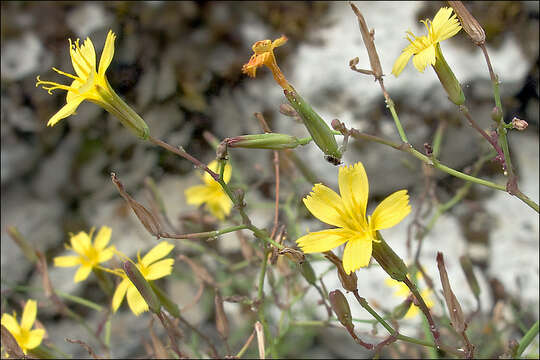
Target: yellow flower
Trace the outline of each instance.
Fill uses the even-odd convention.
[[[60,256],[54,258],[54,265],[60,267],[70,267],[80,265],[74,277],[74,282],[78,282],[86,280],[93,268],[98,266],[98,264],[108,261],[114,254],[113,250],[114,246],[106,247],[110,240],[112,229],[104,225],[99,231],[92,244],[91,239],[94,231],[93,227],[89,234],[82,231],[70,238],[71,247],[65,245],[68,249],[70,248],[78,254],[77,256]]]
[[[452,9],[448,7],[443,7],[437,13],[432,22],[429,19],[420,21],[426,26],[429,35],[425,36],[416,37],[411,31],[407,31],[407,39],[410,43],[402,52],[394,64],[392,72],[396,77],[400,74],[408,62],[410,57],[414,55],[413,64],[419,72],[423,72],[427,65],[434,65],[436,61],[436,45],[440,42],[454,36],[460,31],[461,27],[455,14],[452,14]]]
[[[58,73],[74,80],[70,86],[53,82],[40,80],[38,75],[36,85],[40,85],[51,94],[54,89],[61,89],[67,91],[66,104],[48,121],[47,126],[53,126],[61,120],[75,113],[76,110],[82,101],[87,100],[97,104],[118,118],[123,125],[131,129],[140,137],[147,139],[149,131],[147,125],[114,91],[110,85],[105,75],[107,69],[112,61],[114,53],[114,43],[116,36],[113,32],[109,30],[98,68],[96,68],[96,53],[92,42],[88,37],[80,47],[78,38],[73,44],[69,38],[71,61],[76,75],[63,72],[53,67],[52,69]]]
[[[266,65],[272,72],[275,80],[283,89],[292,90],[286,79],[279,68],[276,61],[273,51],[275,48],[285,44],[288,40],[286,36],[282,35],[281,37],[273,41],[269,40],[263,40],[255,42],[252,47],[254,53],[251,57],[248,63],[243,65],[242,72],[251,77],[255,77],[257,68],[261,66]]]
[[[397,281],[390,278],[385,279],[385,284],[391,287],[397,287],[393,295],[399,297],[403,298],[407,298],[410,294],[410,290],[405,283]],[[428,287],[427,289],[421,290],[420,294],[429,309],[434,306],[434,302],[431,296],[432,292]],[[418,306],[413,303],[403,318],[411,318],[417,315],[420,311]],[[422,279],[422,275],[418,272],[416,276],[418,280]]]
[[[222,220],[229,214],[233,204],[232,202],[219,183],[214,180],[206,171],[202,177],[204,185],[199,185],[193,186],[185,190],[186,200],[188,204],[196,205],[200,205],[204,203],[207,210],[220,220]],[[229,163],[227,162],[224,169],[223,178],[225,183],[229,183],[232,173],[232,169]],[[218,161],[214,160],[207,167],[214,172],[218,172]]]
[[[31,330],[36,318],[37,310],[37,301],[29,299],[26,303],[23,311],[20,326],[16,319],[16,314],[11,315],[6,313],[2,314],[1,323],[13,336],[24,353],[27,354],[27,350],[34,349],[40,345],[45,334],[45,329],[37,329]]]
[[[141,259],[138,251],[137,256],[138,261],[135,265],[145,279],[149,281],[158,279],[170,275],[174,264],[174,259],[170,258],[159,260],[168,255],[175,246],[166,242],[161,242],[154,247]],[[129,279],[123,270],[116,269],[116,274],[122,277],[122,280],[117,287],[114,293],[112,301],[112,308],[115,313],[126,295],[128,304],[132,312],[137,316],[143,312],[148,311],[148,305],[140,294],[136,287]]]
[[[390,195],[379,204],[371,216],[366,216],[366,212],[368,197],[368,180],[363,164],[359,162],[351,166],[340,167],[338,178],[340,195],[322,184],[316,184],[310,194],[303,199],[305,206],[318,219],[323,222],[338,227],[310,233],[299,238],[297,243],[305,253],[326,252],[347,242],[343,254],[343,267],[347,274],[369,264],[372,251],[372,242],[376,240],[376,231],[394,226],[407,216],[411,210],[407,190],[400,190]]]

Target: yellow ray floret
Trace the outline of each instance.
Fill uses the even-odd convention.
[[[192,186],[185,190],[186,201],[189,204],[198,206],[204,204],[207,210],[220,220],[223,220],[230,212],[232,208],[232,202],[219,183],[212,178],[206,171],[202,177],[204,184]],[[223,178],[225,183],[229,183],[232,173],[232,169],[229,163],[227,162],[224,169]],[[209,169],[219,174],[218,163],[215,159],[208,166]]]
[[[24,353],[27,354],[27,350],[34,349],[40,345],[45,334],[45,329],[36,329],[32,330],[32,328],[36,319],[37,311],[37,305],[36,301],[31,299],[26,302],[22,315],[20,325],[16,319],[16,314],[12,315],[6,313],[2,314],[1,323],[11,334],[15,339],[17,343]]]
[[[461,26],[456,15],[452,13],[452,8],[444,7],[437,12],[432,22],[429,19],[420,21],[426,26],[428,32],[427,36],[416,37],[411,31],[407,31],[407,39],[410,44],[403,50],[401,54],[395,62],[393,67],[392,72],[396,77],[402,72],[411,57],[414,56],[413,61],[414,66],[419,72],[423,72],[428,65],[434,65],[436,60],[435,49],[438,43],[455,35],[460,31]]]
[[[337,228],[308,233],[298,239],[297,243],[305,253],[324,252],[346,243],[343,255],[343,266],[347,274],[369,264],[372,251],[372,242],[376,241],[376,231],[394,226],[406,217],[410,212],[409,197],[406,190],[400,190],[389,196],[379,204],[371,216],[366,215],[367,202],[369,193],[368,179],[363,164],[359,162],[351,166],[343,166],[339,168],[338,180],[340,193],[339,195],[329,188],[321,184],[316,184],[313,188],[311,193],[302,200],[312,215],[321,221]]]

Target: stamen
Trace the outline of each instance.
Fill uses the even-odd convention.
[[[54,67],[52,67],[53,70],[58,73],[67,77],[71,78],[75,80],[80,80],[80,78],[68,73],[66,73]]]

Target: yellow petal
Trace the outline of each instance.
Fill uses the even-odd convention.
[[[350,231],[343,229],[329,229],[310,233],[301,237],[296,241],[298,245],[304,253],[324,252],[335,248],[346,242],[354,234]]]
[[[80,49],[80,53],[83,58],[87,61],[84,63],[89,65],[90,69],[95,69],[96,67],[96,54],[94,46],[90,38],[88,37],[87,37],[84,42]]]
[[[214,216],[220,220],[224,220],[225,216],[229,214],[232,207],[232,202],[228,196],[222,193],[207,202],[207,208]]]
[[[351,166],[343,166],[339,168],[339,173],[338,178],[340,194],[343,201],[351,217],[354,216],[358,222],[365,223],[365,217],[368,198],[368,193],[369,189],[368,180],[363,164],[359,162]]]
[[[18,337],[20,333],[20,327],[15,317],[9,314],[5,313],[2,316],[1,321],[1,325],[2,325],[7,328],[7,329],[14,337]]]
[[[368,238],[356,238],[348,241],[345,247],[343,255],[343,267],[346,273],[348,274],[368,265],[371,257],[372,249],[372,239]]]
[[[174,263],[174,259],[170,258],[158,261],[152,264],[147,268],[147,272],[145,276],[145,280],[154,280],[170,275],[172,272]]]
[[[207,201],[212,198],[213,192],[211,188],[206,185],[196,185],[186,189],[184,193],[186,198],[186,203],[193,205],[199,205]]]
[[[54,266],[61,267],[69,267],[76,266],[82,263],[80,257],[76,256],[60,256],[54,258]]]
[[[410,58],[413,54],[411,51],[406,51],[404,50],[395,62],[393,66],[392,71],[391,73],[396,77],[398,77],[400,73],[401,73],[407,64]]]
[[[72,43],[70,38],[69,42],[70,44],[69,52],[70,50],[70,56],[72,63],[72,65],[78,77],[84,80],[87,76],[90,70],[88,66],[84,61],[80,55],[76,46],[79,41],[79,39],[76,40],[75,43]]]
[[[347,227],[347,215],[344,204],[339,195],[329,188],[321,184],[316,184],[313,188],[311,193],[303,199],[305,205],[314,217],[325,223],[339,227]]]
[[[21,322],[21,328],[25,330],[30,330],[32,327],[36,318],[37,310],[37,304],[35,300],[28,300],[25,305],[22,315]]]
[[[114,255],[113,246],[110,247],[105,249],[99,252],[98,257],[98,263],[102,263],[107,261],[111,259]]]
[[[376,208],[371,217],[371,228],[374,230],[378,230],[392,227],[400,222],[410,213],[411,209],[409,202],[409,196],[406,190],[399,190],[384,199]]]
[[[409,309],[405,315],[404,318],[412,318],[418,315],[419,313],[419,309],[413,302],[409,308]]]
[[[284,35],[281,36],[281,37],[277,39],[272,42],[272,49],[273,49],[280,46],[284,44],[288,41],[288,38]]]
[[[432,34],[432,39],[429,39],[433,42],[439,42],[449,38],[455,35],[460,31],[461,27],[457,18],[455,14],[452,15],[452,8],[446,7],[442,7],[437,13],[432,21],[430,35]]]
[[[102,226],[95,238],[94,241],[94,248],[98,251],[103,250],[109,242],[111,237],[112,230],[111,228],[106,226]]]
[[[87,279],[92,269],[92,266],[90,265],[86,265],[82,264],[78,269],[74,277],[74,281],[75,283],[83,281]]]
[[[69,102],[66,103],[56,114],[52,116],[50,120],[48,121],[47,126],[53,126],[59,121],[75,113],[75,112],[77,108],[84,99],[85,99],[84,96],[77,96]]]
[[[416,68],[419,72],[423,73],[425,69],[428,65],[434,65],[436,60],[435,55],[435,48],[432,44],[415,55],[413,59],[413,63]]]
[[[112,61],[114,54],[114,44],[116,36],[111,30],[109,30],[99,64],[99,70],[98,72],[100,76],[104,76],[107,69]]]
[[[113,295],[112,302],[112,306],[113,312],[116,312],[119,307],[120,306],[125,295],[129,285],[131,284],[128,278],[124,278],[117,287]]]
[[[33,349],[40,345],[45,334],[45,330],[43,329],[33,329],[35,330],[31,330],[26,340],[25,347],[27,349]]]
[[[91,246],[91,242],[90,238],[86,232],[81,231],[77,234],[71,237],[70,240],[73,250],[79,254],[84,255],[85,255],[88,250]]]
[[[140,294],[136,287],[131,283],[127,291],[127,301],[129,306],[133,313],[137,316],[142,313],[148,310],[148,306],[144,299]]]
[[[165,241],[161,242],[155,246],[142,258],[141,263],[143,266],[147,267],[154,262],[166,256],[171,252],[174,247],[175,246]]]

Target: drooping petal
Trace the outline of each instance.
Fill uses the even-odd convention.
[[[106,226],[102,226],[99,231],[94,240],[94,248],[98,251],[103,250],[109,242],[111,237],[112,230],[110,227]]]
[[[15,337],[15,336],[19,336],[20,332],[20,327],[15,317],[9,314],[5,313],[2,316],[1,321],[1,325],[2,325],[7,328],[10,333]]]
[[[35,321],[37,312],[37,304],[35,300],[28,300],[25,305],[22,315],[21,322],[21,328],[27,331],[31,329]]]
[[[54,258],[54,266],[61,267],[69,267],[76,266],[80,264],[81,264],[81,258],[78,256],[59,256]]]
[[[123,300],[129,285],[131,284],[128,278],[124,278],[117,287],[113,295],[112,302],[112,306],[113,312],[116,312]]]
[[[75,283],[83,281],[87,279],[89,275],[92,270],[92,265],[90,264],[82,264],[78,269],[74,277],[74,281]]]
[[[165,241],[163,241],[154,247],[142,258],[141,263],[143,266],[147,267],[154,262],[166,256],[171,252],[174,247],[175,246]]]
[[[316,184],[310,194],[303,199],[305,205],[311,213],[314,216],[321,221],[328,224],[340,227],[347,227],[347,215],[344,204],[340,196],[332,190],[324,185],[320,184]]]
[[[174,259],[170,258],[158,261],[152,264],[147,268],[147,272],[145,276],[145,280],[154,280],[170,275],[172,271],[174,263]]]
[[[40,345],[45,334],[45,330],[43,329],[34,329],[29,332],[25,346],[26,349],[33,349]]]
[[[74,98],[71,101],[66,103],[56,114],[51,117],[47,124],[47,126],[53,126],[61,120],[75,113],[76,110],[82,101],[85,99],[84,96],[78,96]]]
[[[114,44],[116,36],[111,30],[109,30],[99,63],[99,68],[98,72],[100,76],[104,76],[107,69],[112,61],[114,54]]]
[[[205,185],[196,185],[186,189],[184,193],[186,198],[186,203],[193,205],[199,205],[211,199],[213,193],[212,189]]]
[[[354,236],[354,233],[345,229],[329,229],[321,231],[309,233],[296,240],[297,243],[304,253],[308,253],[323,252],[331,250],[341,245]]]
[[[140,294],[136,287],[131,283],[127,291],[127,301],[129,306],[133,313],[137,316],[146,311],[148,311],[148,306],[144,299]]]
[[[371,219],[371,228],[374,230],[379,230],[392,227],[402,221],[411,211],[411,207],[409,204],[409,196],[406,190],[399,190],[385,198],[376,208],[373,213]]]
[[[425,69],[428,65],[434,65],[436,60],[435,55],[435,46],[431,45],[430,45],[423,50],[416,54],[413,59],[413,63],[416,68],[419,72],[423,73]]]
[[[394,64],[392,68],[392,75],[393,73],[395,77],[398,77],[401,73],[409,61],[409,60],[413,54],[412,52],[404,50],[399,56]]]
[[[364,221],[365,217],[369,190],[368,179],[363,164],[359,162],[351,166],[343,166],[339,168],[339,173],[338,178],[340,194],[343,201],[351,216],[353,216],[358,220]]]
[[[343,257],[343,267],[346,273],[348,274],[368,265],[371,257],[372,249],[372,238],[356,238],[347,242],[344,250]]]

